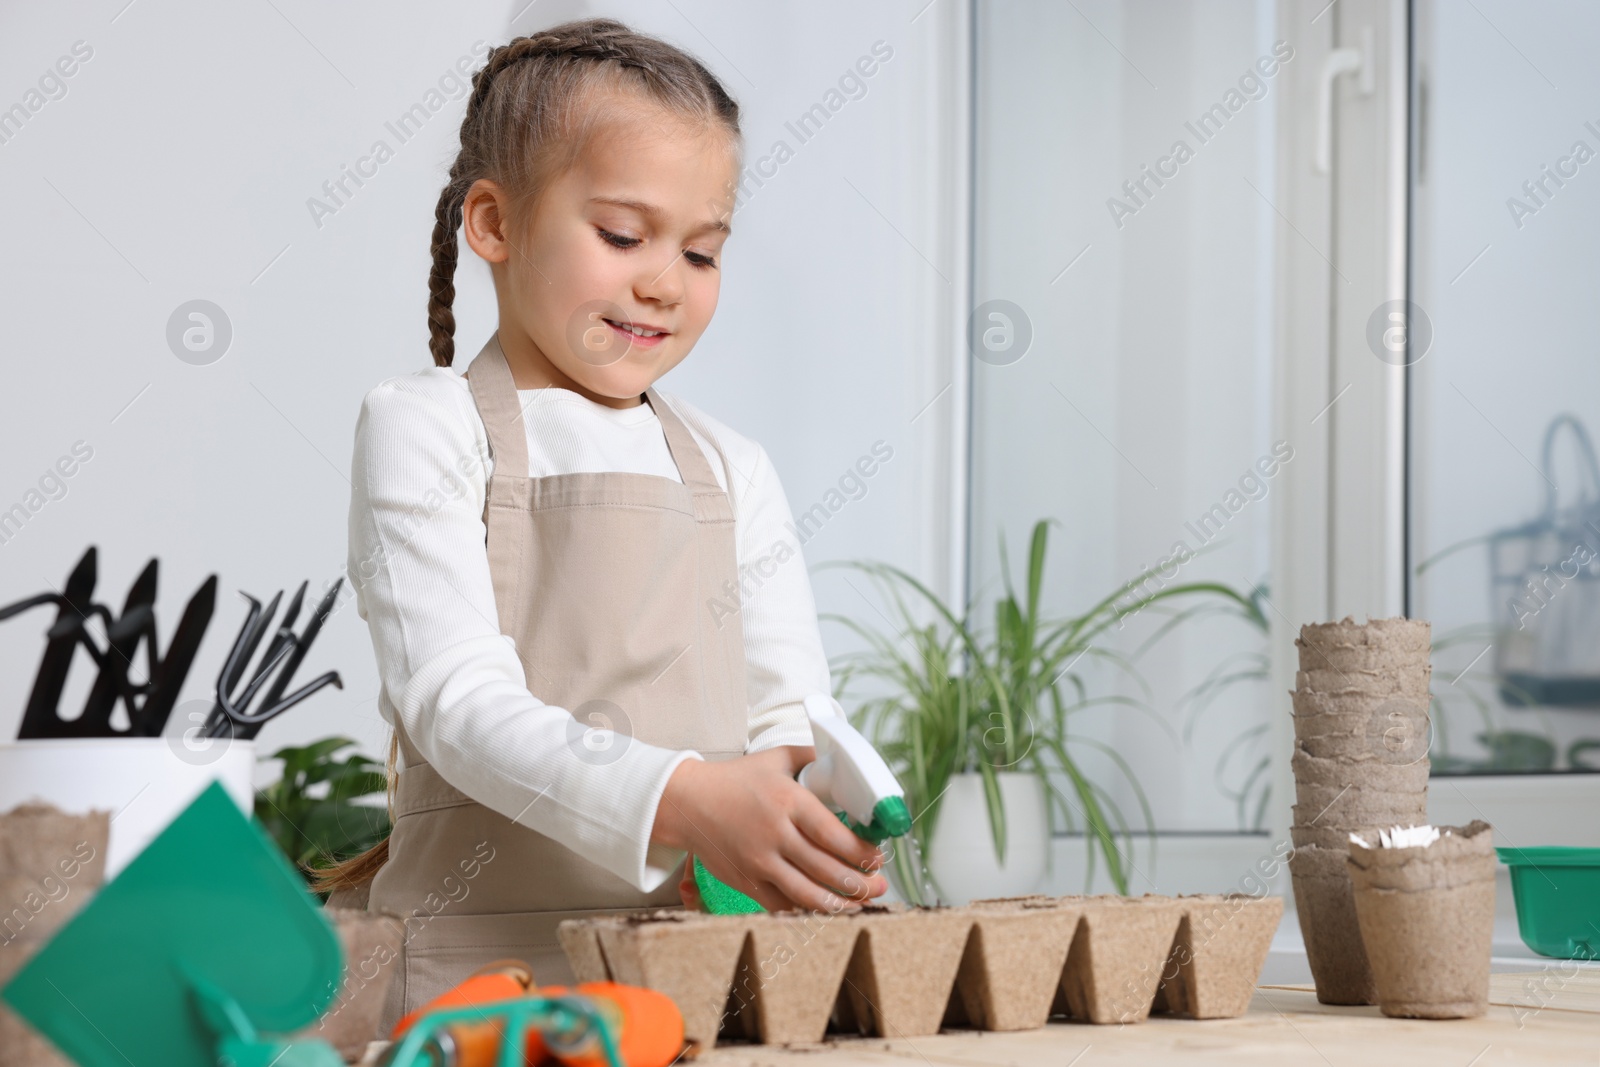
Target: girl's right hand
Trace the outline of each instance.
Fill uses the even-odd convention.
[[[883,894],[889,886],[878,870],[884,859],[875,846],[853,834],[826,806],[793,778],[801,763],[793,750],[777,748],[724,761],[684,760],[671,774],[656,812],[651,840],[695,854],[718,880],[750,896],[769,911],[804,910],[839,912]]]

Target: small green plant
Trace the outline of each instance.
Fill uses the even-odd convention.
[[[335,755],[357,742],[338,736],[323,739],[306,746],[281,748],[269,758],[283,761],[281,780],[256,792],[255,816],[298,870],[309,880],[311,872],[345,856],[365,851],[389,834],[390,824],[385,806],[357,802],[360,798],[387,792],[384,764],[355,752],[340,760]]]
[[[1176,601],[1203,599],[1266,627],[1257,602],[1218,582],[1167,583],[1152,570],[1133,577],[1078,616],[1045,618],[1040,603],[1049,519],[1034,525],[1022,597],[1012,585],[1003,539],[1000,548],[1004,595],[995,602],[993,630],[981,633],[966,612],[958,616],[944,601],[911,575],[886,563],[855,561],[832,564],[869,575],[894,614],[892,635],[850,618],[828,614],[864,639],[867,648],[837,658],[838,695],[860,679],[872,680],[880,693],[861,702],[853,716],[897,773],[915,819],[912,835],[920,853],[925,853],[941,799],[954,774],[973,771],[983,776],[987,811],[997,856],[1004,859],[1008,841],[998,773],[1019,770],[1038,775],[1046,785],[1052,825],[1085,832],[1090,879],[1100,858],[1118,892],[1127,894],[1132,830],[1106,786],[1086,776],[1073,749],[1083,745],[1105,754],[1129,783],[1153,834],[1151,812],[1138,780],[1120,753],[1091,738],[1068,733],[1072,716],[1096,706],[1119,705],[1149,711],[1140,701],[1120,694],[1092,695],[1079,661],[1110,663],[1145,688],[1134,661],[1154,642],[1197,610],[1171,611]],[[1167,619],[1131,656],[1107,647],[1109,632],[1146,608]],[[899,849],[892,860],[900,891],[926,884],[926,872],[909,870],[908,852]]]

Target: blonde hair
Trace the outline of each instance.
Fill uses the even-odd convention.
[[[478,179],[492,179],[508,192],[513,228],[525,226],[546,187],[579,159],[602,119],[625,115],[645,118],[650,108],[726,133],[737,166],[741,142],[739,107],[714,75],[690,54],[611,19],[593,18],[564,23],[491,49],[482,68],[475,73],[460,131],[460,149],[438,201],[433,235],[428,310],[429,346],[437,367],[454,364],[454,277],[459,257],[458,237],[466,193]],[[312,888],[319,893],[357,889],[371,880],[388,858],[388,838],[365,852],[312,872]],[[391,738],[387,769],[390,825],[397,782],[397,738]]]

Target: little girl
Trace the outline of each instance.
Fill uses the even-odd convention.
[[[803,697],[830,688],[812,595],[782,488],[762,447],[652,384],[687,357],[714,314],[742,152],[737,103],[695,58],[609,19],[570,22],[494,49],[473,79],[456,158],[437,207],[428,316],[435,367],[383,381],[364,398],[354,448],[348,571],[373,638],[382,684],[378,707],[395,732],[390,754],[393,832],[379,847],[328,870],[320,886],[351,898],[370,882],[369,907],[405,917],[406,936],[384,1026],[495,958],[526,958],[541,985],[572,980],[554,931],[562,918],[698,901],[686,856],[771,909],[837,910],[885,892],[879,857],[793,779],[813,753]],[[462,376],[454,371],[453,302],[458,230],[493,272],[500,322]],[[746,591],[741,568],[784,542],[794,557]]]

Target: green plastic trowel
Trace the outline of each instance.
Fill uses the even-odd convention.
[[[801,770],[797,780],[819,798],[862,839],[876,843],[908,834],[913,824],[900,786],[878,751],[848,722],[839,703],[827,694],[812,694],[804,699],[818,758]],[[696,856],[695,881],[706,909],[715,914],[753,913],[765,910],[754,899],[713,877]]]
[[[82,1067],[342,1067],[343,1060],[327,1042],[261,1036],[293,1032],[315,1021],[334,999],[342,976],[342,955],[335,933],[303,881],[262,829],[241,812],[219,783],[213,782],[29,961],[0,994],[10,1006]]]

